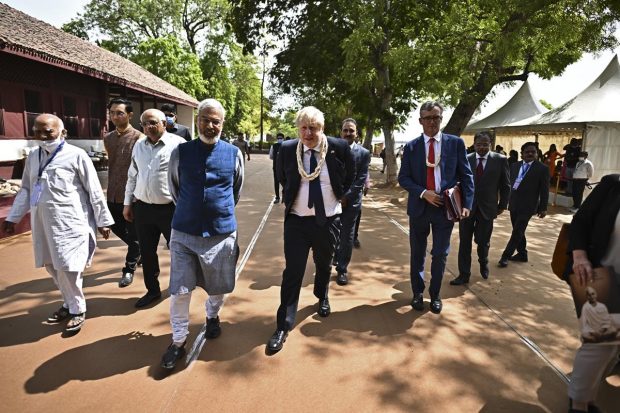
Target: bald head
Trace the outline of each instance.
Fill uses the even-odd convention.
[[[60,118],[52,114],[45,113],[36,117],[33,128],[35,139],[43,141],[50,141],[66,137],[66,131],[64,128],[64,124]]]
[[[148,109],[143,112],[140,118],[142,126],[144,130],[145,135],[153,142],[157,142],[163,135],[166,130],[166,121],[165,114],[161,111],[157,109]]]

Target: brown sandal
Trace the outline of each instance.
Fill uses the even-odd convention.
[[[67,324],[66,329],[66,331],[70,331],[71,332],[80,330],[85,321],[85,313],[80,313],[82,314],[70,314],[71,318]]]

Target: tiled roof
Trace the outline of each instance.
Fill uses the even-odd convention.
[[[90,76],[100,78],[112,83],[122,85],[168,99],[174,102],[196,107],[198,103],[196,99],[127,59],[63,31],[10,7],[0,2],[0,50],[10,52],[27,58],[39,60]]]

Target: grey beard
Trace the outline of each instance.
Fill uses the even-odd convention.
[[[221,134],[219,134],[215,137],[211,139],[210,139],[206,137],[201,133],[199,133],[199,136],[200,140],[207,144],[211,145],[217,143],[219,139]]]

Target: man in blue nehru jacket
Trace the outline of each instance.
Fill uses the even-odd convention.
[[[171,153],[168,176],[170,192],[176,205],[173,218],[170,244],[171,258],[170,283],[170,316],[172,331],[172,343],[162,357],[162,368],[172,369],[185,352],[184,348],[188,332],[190,298],[196,286],[202,287],[209,295],[206,304],[206,338],[216,338],[222,333],[218,315],[224,300],[224,295],[233,291],[235,283],[235,268],[239,251],[237,243],[237,225],[234,209],[238,201],[243,179],[243,158],[238,148],[220,139],[226,111],[216,99],[206,99],[199,104],[197,119],[199,138],[180,145]]]

